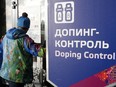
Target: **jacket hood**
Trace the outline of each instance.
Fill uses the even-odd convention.
[[[8,30],[6,34],[6,37],[10,39],[16,39],[26,36],[26,31],[25,31],[21,29],[13,28],[9,30]]]

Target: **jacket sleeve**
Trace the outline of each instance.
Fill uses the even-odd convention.
[[[1,38],[0,41],[0,55],[2,53],[3,49],[3,38]]]
[[[1,66],[3,58],[3,51],[2,40],[0,40],[0,68],[1,70]]]
[[[37,56],[42,57],[44,54],[44,49],[41,44],[35,43],[34,40],[31,39],[31,38],[27,36],[27,37],[24,38],[24,46],[25,50],[34,56]]]

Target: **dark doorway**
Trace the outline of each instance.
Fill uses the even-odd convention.
[[[4,35],[6,31],[6,18],[5,5],[5,0],[0,0],[0,37],[1,39],[2,35]]]

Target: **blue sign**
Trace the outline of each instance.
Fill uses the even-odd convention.
[[[47,63],[48,69],[47,73],[48,75],[47,80],[53,84],[58,87],[72,87],[72,85],[92,76],[100,72],[113,66],[115,66],[116,62],[116,39],[115,41],[116,33],[116,0],[49,0],[48,13],[48,56]]]

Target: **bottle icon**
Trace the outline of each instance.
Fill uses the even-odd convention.
[[[56,10],[56,20],[59,22],[63,21],[63,9],[62,4],[58,4]]]
[[[68,21],[72,21],[72,9],[73,11],[71,3],[67,3],[66,5],[65,12],[65,20]]]

